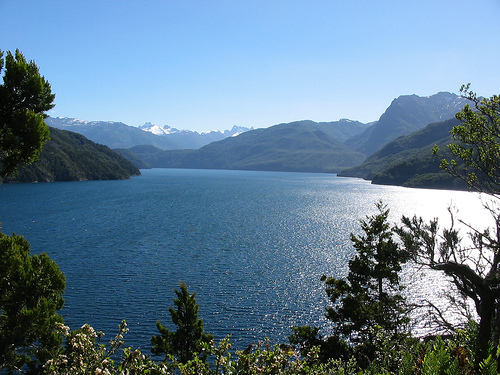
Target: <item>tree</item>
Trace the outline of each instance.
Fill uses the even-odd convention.
[[[43,120],[48,116],[44,113],[54,107],[52,103],[55,97],[51,92],[50,84],[40,74],[37,66],[33,61],[27,62],[20,51],[16,50],[15,55],[8,51],[4,60],[2,51],[0,51],[0,74],[3,70],[3,82],[0,86],[0,176],[6,176],[15,173],[18,164],[23,163],[29,164],[36,161],[43,145],[49,138],[49,129]]]
[[[14,234],[10,237],[0,232],[0,372],[13,373],[27,366],[30,372],[36,373],[47,359],[52,358],[62,343],[62,337],[56,330],[57,325],[64,321],[56,312],[62,308],[64,301],[62,295],[65,288],[65,278],[55,262],[50,259],[45,253],[38,255],[30,255],[30,245],[23,237]]]
[[[455,116],[463,123],[452,130],[452,135],[457,142],[449,145],[450,150],[460,160],[442,161],[442,168],[451,174],[466,181],[470,189],[486,193],[492,199],[483,201],[484,208],[489,212],[493,220],[493,226],[484,229],[478,228],[462,219],[458,221],[469,230],[469,242],[462,239],[455,224],[457,220],[452,213],[452,225],[448,228],[440,229],[437,219],[426,222],[420,217],[403,217],[402,224],[397,230],[406,247],[416,262],[431,269],[441,271],[449,277],[459,294],[469,301],[473,302],[479,320],[478,341],[479,349],[477,361],[481,361],[487,356],[489,342],[498,345],[500,337],[500,211],[499,205],[500,189],[500,97],[496,95],[488,99],[480,99],[466,86],[461,87],[462,95],[474,103],[475,111],[467,105]],[[454,325],[446,323],[450,328]]]
[[[62,308],[64,301],[62,296],[65,286],[65,277],[56,264],[44,253],[37,255],[30,255],[30,244],[22,237],[16,235],[8,236],[0,232],[0,371],[11,373],[27,369],[34,373],[40,371],[40,366],[58,350],[63,338],[55,329],[62,319],[56,312]],[[49,83],[39,74],[38,68],[34,62],[27,62],[22,54],[17,49],[14,56],[8,51],[5,60],[0,50],[0,74],[4,68],[3,82],[0,87],[0,177],[15,173],[18,163],[30,163],[36,160],[43,144],[48,139],[49,131],[44,121],[45,112],[53,107],[54,96],[51,92]]]
[[[465,181],[470,189],[496,196],[500,191],[500,96],[494,95],[490,98],[478,98],[476,94],[470,90],[470,83],[461,87],[461,95],[473,104],[474,108],[467,104],[461,111],[456,114],[456,118],[461,121],[462,125],[456,126],[451,130],[452,138],[459,142],[448,145],[452,153],[461,163],[453,159],[449,161],[445,159],[441,162],[441,167],[452,175]]]
[[[213,336],[205,333],[202,319],[198,319],[199,306],[195,300],[196,293],[190,294],[185,283],[180,283],[180,291],[175,290],[177,297],[173,299],[176,309],[171,306],[169,310],[172,321],[177,327],[177,331],[172,331],[165,327],[158,320],[156,324],[160,335],[156,335],[151,338],[151,342],[153,346],[152,350],[153,354],[158,355],[165,354],[165,362],[170,356],[174,356],[177,361],[184,364],[197,357],[204,359],[207,357],[202,352],[204,343],[209,343],[213,338]]]
[[[306,325],[307,326],[295,326],[291,327],[293,332],[289,337],[289,341],[300,353],[308,362],[312,361],[319,361],[321,363],[327,363],[330,359],[341,360],[348,360],[353,354],[351,349],[348,345],[346,341],[335,335],[326,337],[323,337],[319,332],[319,328]]]
[[[326,286],[326,291],[333,305],[327,308],[327,318],[335,323],[335,333],[348,338],[351,342],[368,343],[373,341],[374,328],[380,327],[391,334],[395,335],[405,331],[409,319],[404,315],[407,311],[405,299],[400,293],[403,288],[400,284],[400,278],[398,274],[401,269],[401,265],[407,261],[407,253],[400,248],[393,238],[394,234],[388,222],[389,210],[379,201],[376,206],[379,212],[360,221],[364,234],[359,237],[351,233],[351,239],[357,253],[349,262],[349,272],[346,279],[322,276]]]

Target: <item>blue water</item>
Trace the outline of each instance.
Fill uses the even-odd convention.
[[[341,276],[347,273],[347,262],[353,251],[349,238],[350,232],[359,232],[359,219],[375,211],[374,203],[381,199],[390,206],[393,220],[415,213],[430,218],[437,216],[446,218],[446,207],[453,201],[467,217],[481,220],[476,197],[470,193],[377,186],[365,181],[323,174],[196,170],[155,169],[142,171],[143,175],[122,181],[99,181],[0,185],[0,217],[3,233],[15,232],[26,237],[35,253],[45,251],[56,261],[67,277],[66,304],[61,313],[72,330],[88,323],[112,337],[122,319],[127,319],[130,330],[125,343],[149,351],[149,339],[156,331],[155,322],[160,319],[164,325],[171,326],[168,310],[180,282],[185,282],[191,292],[196,291],[205,329],[219,339],[230,333],[238,348],[268,337],[275,342],[286,342],[292,325],[316,325],[328,330],[329,324],[324,317],[324,310],[328,303],[320,278],[323,274]]]

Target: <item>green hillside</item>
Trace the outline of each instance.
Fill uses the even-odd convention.
[[[124,179],[140,174],[139,170],[126,159],[108,147],[94,143],[82,135],[67,131],[50,127],[50,140],[44,145],[38,162],[28,166],[24,165],[19,167],[19,174],[4,180],[4,182],[41,182],[64,181],[99,180]]]
[[[113,150],[118,153],[131,162],[136,168],[141,169],[151,169],[151,166],[146,162],[133,153],[132,151],[128,149],[119,148]],[[149,146],[154,148],[156,150],[160,150],[153,146]]]
[[[365,160],[363,164],[340,172],[339,176],[364,178],[376,184],[396,185],[411,187],[439,188],[452,189],[465,189],[466,186],[440,169],[440,162],[443,157],[450,158],[451,156],[447,148],[447,144],[451,143],[450,130],[461,122],[455,119],[431,124],[420,130],[408,136],[401,137],[391,142]],[[442,153],[438,156],[433,155],[432,150],[434,145],[438,145]]]

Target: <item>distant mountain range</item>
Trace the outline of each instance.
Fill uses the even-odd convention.
[[[317,123],[312,121],[301,121],[248,131],[237,136],[214,142],[195,150],[160,150],[151,146],[137,146],[130,149],[133,153],[153,167],[178,168],[235,169],[277,171],[328,172],[335,172],[348,167],[358,165],[366,158],[363,154],[351,150],[340,142],[366,130],[367,125],[355,121],[345,120],[334,122]]]
[[[227,137],[235,136],[251,129],[247,128],[234,126],[231,130],[220,131],[218,130],[208,132],[200,133],[188,130],[180,130],[166,126],[162,127],[148,123],[139,127],[130,126],[120,122],[86,121],[70,118],[57,117],[57,118],[50,117],[45,120],[48,125],[55,128],[73,131],[84,135],[89,139],[95,142],[109,146],[111,148],[129,148],[139,145],[152,145],[160,149],[166,150],[177,149],[193,149],[198,148],[215,141],[221,140]]]
[[[160,127],[149,123],[137,128],[114,122],[89,122],[65,118],[48,118],[47,123],[52,126],[76,131],[95,141],[113,148],[139,168],[157,167],[174,168],[231,169],[278,171],[331,172],[344,176],[361,177],[376,183],[424,187],[464,188],[439,169],[439,159],[430,152],[436,143],[446,150],[446,145],[451,139],[448,131],[458,123],[453,116],[466,105],[465,99],[445,91],[428,97],[420,97],[416,95],[406,95],[395,98],[377,122],[366,124],[346,119],[329,122],[317,122],[306,120],[275,125],[267,128],[253,129],[234,127],[230,131],[201,133],[175,129],[169,126]]]
[[[466,100],[454,94],[441,92],[429,97],[420,97],[415,95],[401,96],[393,101],[378,121],[370,124],[344,119],[334,122],[299,121],[246,132],[238,136],[212,143],[195,150],[163,150],[150,146],[137,146],[128,150],[153,167],[180,168],[238,169],[285,171],[332,172],[338,173],[346,169],[362,165],[369,169],[363,162],[373,154],[395,139],[412,134],[431,123],[450,119],[466,104]],[[371,179],[375,172],[353,173],[350,175]],[[374,161],[371,157],[366,163]],[[444,132],[448,134],[449,129]]]

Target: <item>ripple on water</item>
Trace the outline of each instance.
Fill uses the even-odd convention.
[[[410,189],[371,185],[365,181],[320,174],[225,171],[143,170],[143,176],[126,181],[101,181],[69,183],[0,185],[0,215],[5,233],[17,232],[29,240],[34,252],[46,251],[59,265],[67,276],[66,305],[62,312],[69,326],[76,328],[87,322],[111,337],[122,319],[127,319],[131,330],[126,341],[129,345],[150,348],[149,338],[156,333],[155,322],[170,323],[168,310],[179,282],[185,282],[191,292],[196,291],[205,328],[219,339],[230,333],[237,345],[244,346],[268,336],[274,341],[286,341],[291,326],[307,324],[329,328],[323,312],[328,303],[320,278],[323,274],[341,277],[347,273],[347,263],[353,252],[349,236],[351,232],[359,233],[359,219],[375,212],[374,203],[381,199],[390,206],[393,220],[399,219],[402,214],[447,217],[446,208],[452,199],[469,218],[480,220],[471,193]],[[422,287],[411,293],[433,294],[435,290]]]

